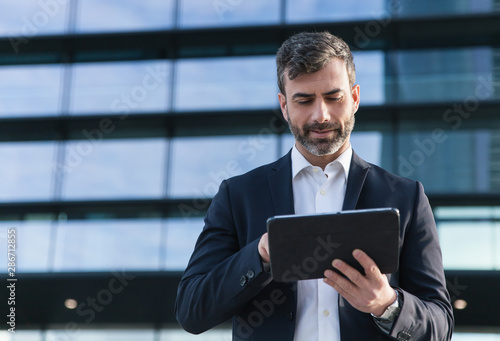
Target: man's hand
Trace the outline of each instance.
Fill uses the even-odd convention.
[[[270,263],[269,248],[268,237],[268,233],[266,232],[267,233],[263,234],[259,242],[258,246],[258,250],[261,258],[264,263]]]
[[[381,316],[389,305],[391,305],[397,298],[395,291],[389,284],[386,276],[382,274],[376,264],[367,254],[360,250],[353,250],[353,257],[361,264],[367,276],[364,276],[355,269],[339,259],[335,259],[332,263],[334,267],[344,274],[347,278],[344,277],[331,270],[326,270],[324,273],[325,277],[324,282],[331,286],[354,307],[359,310],[366,313],[371,313],[377,316]]]

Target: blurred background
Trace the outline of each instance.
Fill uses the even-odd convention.
[[[448,286],[454,304],[456,323],[454,341],[500,341],[500,97],[500,0],[369,0],[340,2],[325,0],[0,0],[0,265],[6,287],[8,230],[16,230],[16,334],[3,331],[10,327],[2,321],[0,340],[40,341],[45,340],[230,340],[230,323],[196,337],[186,333],[176,324],[173,310],[177,284],[203,225],[204,215],[222,180],[272,161],[289,151],[294,143],[278,108],[274,55],[284,39],[297,32],[327,30],[346,39],[353,51],[361,93],[361,104],[352,138],[353,149],[362,157],[393,172],[423,182],[434,210],[442,247]],[[8,288],[0,290],[1,316],[9,314]]]

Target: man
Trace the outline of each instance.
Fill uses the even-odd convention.
[[[207,213],[205,225],[179,286],[176,307],[176,316],[183,328],[192,333],[200,333],[233,318],[233,340],[315,340],[449,340],[452,334],[453,318],[445,281],[436,229],[431,209],[420,183],[396,176],[364,161],[353,152],[349,140],[360,101],[360,86],[355,84],[355,68],[350,50],[344,41],[326,32],[297,34],[284,42],[277,54],[277,60],[280,108],[297,142],[287,155],[273,163],[223,182]],[[353,255],[366,271],[364,275],[340,260],[334,260],[331,266],[342,272],[346,277],[326,268],[323,280],[302,280],[292,284],[274,282],[269,272],[269,258],[266,221],[270,216],[286,214],[306,214],[381,207],[394,207],[400,210],[400,232],[399,271],[386,276],[381,274],[376,264],[361,250],[354,250]]]

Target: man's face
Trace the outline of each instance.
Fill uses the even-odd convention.
[[[302,74],[292,80],[285,77],[285,87],[286,95],[279,93],[279,99],[282,112],[297,142],[296,146],[305,157],[309,154],[316,156],[331,156],[338,157],[349,145],[349,138],[354,125],[354,115],[359,105],[359,85],[350,87],[346,68],[344,62],[338,58],[334,58],[320,70],[312,74]]]

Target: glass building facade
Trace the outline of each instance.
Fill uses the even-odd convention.
[[[16,229],[16,274],[35,287],[62,285],[66,279],[92,278],[125,270],[140,279],[143,274],[171,283],[173,288],[186,264],[203,225],[203,217],[221,181],[272,161],[290,151],[294,140],[280,118],[274,54],[282,41],[294,31],[326,29],[341,36],[352,46],[361,92],[361,105],[351,143],[362,158],[400,175],[422,181],[434,209],[450,291],[454,301],[465,300],[470,306],[456,311],[458,329],[453,341],[500,340],[498,325],[476,324],[466,312],[486,312],[485,300],[474,301],[477,289],[490,290],[473,283],[499,277],[500,264],[500,23],[500,2],[496,0],[429,1],[385,0],[337,3],[329,0],[200,0],[28,0],[20,2],[0,0],[0,265],[0,272],[7,276],[9,230]],[[126,292],[104,305],[111,317],[94,324],[64,305],[65,299],[75,299],[77,306],[100,288],[95,278],[96,291],[64,292],[53,313],[29,305],[20,308],[29,316],[19,321],[17,334],[1,331],[0,340],[230,340],[228,324],[196,337],[183,332],[171,316],[173,305],[161,307],[167,316],[161,323],[131,314],[113,321],[115,301],[133,302],[140,298]],[[477,25],[463,36],[449,28],[469,25]],[[175,297],[175,289],[160,293],[171,302]],[[76,321],[69,332],[69,322]]]

